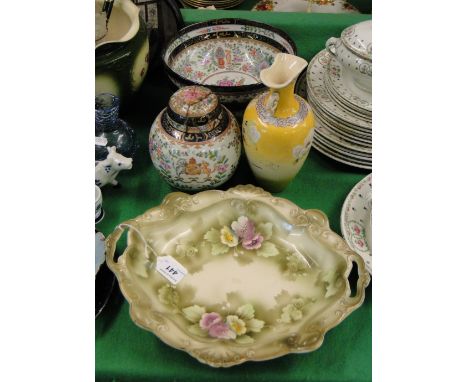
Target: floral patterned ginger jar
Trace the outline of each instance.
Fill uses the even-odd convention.
[[[279,192],[284,189],[300,170],[311,148],[314,125],[314,116],[308,103],[302,98],[294,93],[295,82],[298,76],[307,65],[307,61],[299,57],[284,53],[278,53],[270,68],[265,69],[260,72],[260,79],[270,90],[259,95],[250,102],[245,111],[242,125],[244,146],[249,164],[257,180],[262,187],[271,192]]]
[[[149,149],[153,163],[164,179],[172,186],[182,190],[193,191],[214,188],[224,183],[232,176],[236,169],[239,161],[241,150],[240,129],[236,120],[232,113],[220,103],[218,97],[209,89],[199,86],[188,86],[180,89],[171,96],[168,107],[159,114],[152,125],[149,138]]]

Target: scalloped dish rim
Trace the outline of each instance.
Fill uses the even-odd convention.
[[[224,191],[218,190],[203,191],[192,195],[180,192],[174,192],[167,194],[159,206],[149,209],[143,214],[120,224],[116,228],[106,239],[106,261],[108,266],[115,275],[122,293],[130,305],[130,316],[136,325],[151,332],[169,346],[186,352],[201,362],[214,367],[229,367],[248,361],[260,361],[272,359],[291,353],[302,353],[314,351],[322,345],[325,333],[340,323],[353,311],[362,305],[365,295],[365,289],[370,281],[370,276],[361,257],[351,250],[343,238],[331,230],[326,215],[318,210],[303,210],[289,200],[274,196],[260,188],[250,185],[240,185]],[[179,217],[187,212],[202,210],[219,202],[231,199],[243,202],[262,202],[294,227],[300,227],[307,238],[327,247],[346,267],[339,277],[345,280],[344,287],[340,287],[333,299],[324,298],[323,308],[314,320],[306,321],[307,316],[295,326],[299,328],[295,333],[293,324],[282,331],[271,330],[264,338],[268,340],[254,342],[251,337],[242,334],[246,333],[245,323],[251,322],[254,336],[262,329],[264,322],[253,317],[255,311],[250,303],[239,307],[235,316],[230,313],[225,323],[220,323],[221,316],[217,313],[207,313],[204,308],[193,304],[185,317],[195,318],[192,322],[209,331],[211,338],[197,337],[190,329],[182,328],[175,313],[156,308],[150,298],[143,292],[143,287],[132,280],[133,272],[127,268],[127,257],[131,242],[115,263],[114,256],[117,242],[126,228],[134,228],[137,233],[139,222],[152,222]],[[351,297],[351,290],[348,278],[354,262],[358,268],[358,277],[355,295]],[[232,328],[239,330],[239,338],[249,338],[251,342],[232,343],[228,338],[236,338],[232,331],[227,329],[229,321]],[[290,320],[289,313],[298,313],[292,303],[282,310]],[[234,229],[238,229],[240,218],[233,225]],[[242,237],[239,233],[239,247],[242,254],[241,244]],[[162,286],[158,291],[160,300]],[[235,236],[237,231],[228,231]],[[266,243],[269,236],[263,235]],[[226,332],[234,337],[226,337]],[[175,288],[169,287],[172,294]],[[179,310],[185,313],[188,308]],[[293,283],[298,283],[294,277]]]

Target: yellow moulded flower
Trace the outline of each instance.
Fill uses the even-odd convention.
[[[226,321],[229,326],[230,329],[238,336],[245,334],[247,330],[245,322],[237,316],[235,315],[230,315],[226,317]]]
[[[225,226],[221,229],[220,233],[221,233],[220,239],[222,243],[230,247],[234,247],[238,245],[239,241],[237,236],[229,227]]]

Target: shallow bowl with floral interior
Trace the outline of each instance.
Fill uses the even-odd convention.
[[[351,250],[342,238],[330,230],[326,216],[318,210],[303,210],[288,200],[275,197],[260,188],[249,185],[235,187],[226,191],[210,190],[193,195],[177,192],[167,195],[162,204],[133,219],[120,224],[106,240],[106,258],[108,266],[116,275],[121,289],[130,305],[130,316],[137,325],[152,332],[170,346],[185,351],[203,363],[216,367],[228,367],[248,361],[268,360],[290,353],[310,352],[321,346],[326,332],[338,324],[362,303],[370,277],[361,258]],[[114,256],[117,241],[127,228],[127,247],[116,262]],[[355,296],[351,296],[349,276],[353,263],[357,264],[358,274]]]
[[[222,103],[236,102],[241,103],[247,102],[265,89],[260,80],[260,71],[272,64],[275,55],[280,52],[296,54],[296,45],[285,32],[265,24],[241,19],[216,19],[205,22],[190,25],[180,30],[178,34],[168,43],[162,55],[165,68],[171,81],[178,87],[190,85],[202,85],[208,88],[218,95]]]

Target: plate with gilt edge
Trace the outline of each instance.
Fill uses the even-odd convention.
[[[303,210],[288,200],[276,197],[260,188],[245,184],[225,191],[211,190],[192,195],[176,192],[168,194],[160,205],[135,218],[120,224],[106,240],[106,260],[109,267],[116,275],[121,291],[130,304],[130,316],[137,325],[152,332],[170,346],[187,352],[201,362],[214,367],[228,367],[248,361],[268,360],[291,353],[301,353],[315,350],[322,345],[325,333],[338,324],[362,304],[370,277],[360,256],[353,252],[342,238],[330,230],[328,219],[320,210]],[[127,229],[127,247],[117,261],[114,256],[117,241]],[[359,277],[356,283],[356,293],[352,298],[349,277],[353,263],[357,265]]]
[[[252,11],[262,11],[285,12],[296,12],[319,13],[359,13],[359,11],[352,5],[343,0],[309,0],[311,1],[303,0],[260,0],[252,9]]]
[[[349,77],[345,71],[343,71],[340,63],[334,56],[330,55],[330,59],[326,76],[326,80],[330,85],[329,87],[342,99],[349,104],[349,106],[363,112],[372,113],[372,94],[364,91],[358,88]]]
[[[338,120],[342,120],[353,126],[357,126],[358,128],[370,130],[372,129],[372,123],[352,115],[347,112],[335,102],[331,98],[325,86],[324,82],[331,54],[325,50],[321,50],[311,61],[308,66],[307,75],[308,93],[313,102],[330,115]]]
[[[310,95],[310,89],[308,89],[308,101],[309,103],[317,113],[321,115],[322,119],[326,120],[330,124],[332,124],[340,128],[348,129],[350,132],[371,137],[372,135],[372,129],[363,128],[349,123],[340,119],[336,118],[336,116],[332,115],[322,108],[316,102]]]
[[[199,1],[187,0],[183,0],[182,2],[187,5],[195,8],[202,7],[208,7],[213,5],[217,9],[226,9],[234,7],[239,5],[244,2],[244,0],[224,1]]]
[[[359,129],[352,127],[342,122],[332,119],[326,114],[315,104],[309,96],[308,101],[310,105],[311,105],[313,109],[315,114],[323,121],[328,125],[332,125],[335,129],[344,130],[349,134],[354,136],[354,135],[359,137],[364,140],[366,140],[370,143],[372,140],[372,132],[370,131],[359,130]]]
[[[337,145],[331,141],[326,139],[323,135],[318,134],[313,137],[319,142],[326,148],[332,152],[337,154],[351,161],[358,162],[362,164],[370,164],[372,160],[371,154],[368,156],[354,152],[349,151],[342,147]]]
[[[338,146],[332,142],[328,140],[319,134],[313,137],[326,148],[332,152],[337,154],[351,161],[358,162],[362,164],[370,164],[372,159],[371,156],[366,156],[360,155],[354,152],[351,152]]]
[[[359,110],[356,108],[346,103],[336,92],[329,83],[329,81],[326,77],[325,82],[325,86],[327,89],[328,93],[333,101],[335,102],[347,112],[356,117],[367,121],[372,122],[372,115],[363,110]]]
[[[317,128],[317,133],[319,134],[328,140],[331,141],[338,146],[348,150],[356,152],[362,155],[372,155],[372,147],[367,147],[351,143],[343,139],[330,130],[324,126],[318,123]]]
[[[314,140],[312,143],[312,147],[313,147],[318,151],[331,159],[340,163],[345,164],[352,167],[369,170],[372,169],[371,163],[365,163],[353,160],[331,151],[318,140]]]
[[[315,117],[320,121],[320,125],[328,129],[332,132],[337,136],[351,143],[365,147],[372,147],[372,138],[366,138],[362,136],[351,133],[344,129],[331,125],[322,119],[318,113],[315,113]]]
[[[372,182],[372,174],[369,174],[357,184],[348,195],[343,205],[340,220],[342,234],[349,246],[364,259],[368,272],[372,273]]]

